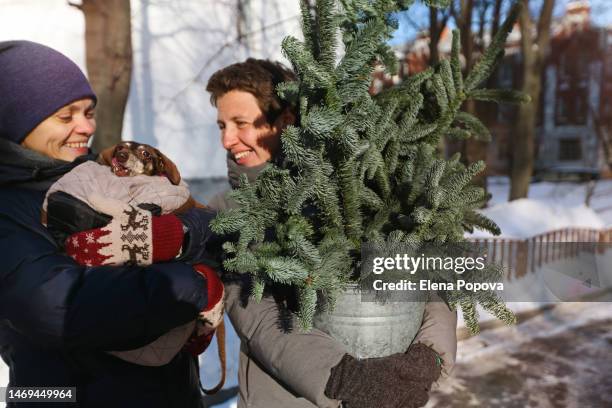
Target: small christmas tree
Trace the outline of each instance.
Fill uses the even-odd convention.
[[[461,72],[458,33],[454,32],[451,58],[375,96],[370,95],[371,74],[376,64],[383,64],[389,72],[395,72],[398,63],[387,42],[397,25],[392,13],[409,8],[415,0],[341,0],[339,6],[334,0],[317,0],[314,9],[301,1],[304,42],[288,36],[281,46],[298,76],[298,81],[280,84],[277,90],[280,96],[294,101],[299,109],[299,124],[286,128],[281,137],[283,159],[265,168],[253,184],[242,178],[240,188],[230,193],[240,208],[224,211],[213,221],[213,229],[219,233],[236,233],[240,238],[223,246],[228,258],[223,264],[228,271],[253,274],[253,296],[259,300],[268,281],[297,286],[299,296],[299,320],[305,329],[309,328],[322,298],[332,301],[350,279],[359,262],[358,255],[363,242],[373,242],[379,245],[407,244],[414,248],[427,243],[439,244],[465,242],[464,231],[479,228],[500,234],[497,225],[476,211],[487,199],[485,191],[469,183],[485,167],[482,161],[465,167],[456,155],[449,160],[437,156],[435,147],[444,136],[463,138],[488,134],[487,128],[473,115],[459,110],[467,99],[501,102],[524,102],[526,97],[516,91],[478,89],[503,55],[505,41],[519,11],[516,5],[487,50],[465,80]],[[468,328],[478,331],[476,308],[477,302],[508,324],[516,318],[492,292],[455,292],[446,298],[452,306],[461,305]],[[344,45],[344,56],[336,63],[339,31]],[[489,280],[501,276],[500,268],[488,267]],[[448,6],[448,0],[428,0],[429,6]],[[472,273],[471,280],[483,278]],[[454,278],[440,275],[442,281]]]

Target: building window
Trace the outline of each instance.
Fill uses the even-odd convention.
[[[576,92],[574,102],[574,112],[573,123],[577,124],[582,125],[586,124],[588,104],[587,103],[587,93],[585,88]]]
[[[612,49],[607,56],[606,56],[604,64],[604,77],[606,90],[608,90],[612,89]]]
[[[497,142],[497,159],[500,160],[507,160],[511,157],[508,143],[504,140],[498,139]]]
[[[555,115],[555,121],[558,126],[567,125],[582,125],[586,124],[588,111],[587,98],[588,93],[586,88],[574,88],[566,91],[559,90],[557,91]]]
[[[582,159],[582,155],[581,140],[578,138],[568,138],[564,139],[560,139],[559,144],[559,161],[574,161]]]
[[[557,71],[559,86],[561,86],[565,85],[568,81],[569,77],[569,73],[568,66],[566,59],[567,58],[565,54],[564,54],[559,57],[559,59]]]
[[[558,92],[556,100],[556,111],[555,120],[557,125],[565,125],[569,123],[568,106],[568,102],[563,92]]]
[[[500,88],[508,88],[512,87],[513,83],[513,79],[514,71],[513,73],[514,63],[513,59],[507,58],[504,63],[499,66],[498,77],[498,84]]]
[[[569,48],[559,57],[558,74],[556,89],[555,121],[558,126],[569,125],[585,125],[587,120],[588,112],[589,79],[590,71],[590,64],[588,56],[584,50]]]

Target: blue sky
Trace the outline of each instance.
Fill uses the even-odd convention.
[[[417,32],[415,25],[427,29],[429,16],[427,7],[420,3],[417,3],[409,10],[404,15],[398,16],[399,26],[389,44],[396,45],[401,44],[412,40],[415,36]],[[612,0],[591,0],[592,10],[592,18],[595,25],[602,26],[612,25]],[[572,0],[556,0],[554,15],[557,17],[564,15],[566,5]],[[542,0],[530,0],[535,7],[541,4]],[[507,0],[505,4],[511,4]]]

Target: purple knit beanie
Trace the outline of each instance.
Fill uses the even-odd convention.
[[[97,99],[87,79],[77,65],[61,53],[46,46],[37,43],[25,41],[0,42],[0,138],[19,143],[39,124],[55,112],[64,106],[79,99],[90,98],[95,102]]]

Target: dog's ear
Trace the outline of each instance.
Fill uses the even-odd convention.
[[[112,158],[117,145],[113,145],[113,146],[107,148],[103,150],[99,153],[97,158],[96,161],[100,164],[110,166],[112,166]]]
[[[165,173],[166,177],[169,179],[172,184],[177,185],[181,182],[181,177],[178,169],[176,165],[166,156],[157,149],[154,149],[159,159],[158,167],[161,172]]]

